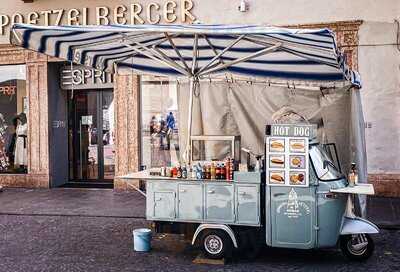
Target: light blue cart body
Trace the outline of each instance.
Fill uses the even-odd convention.
[[[147,181],[147,219],[154,221],[187,223],[196,224],[199,228],[193,239],[193,243],[202,229],[213,228],[225,229],[235,240],[233,228],[252,227],[256,230],[264,229],[266,244],[273,247],[295,248],[304,249],[332,247],[336,245],[342,232],[345,221],[354,220],[345,218],[346,202],[346,194],[333,194],[329,190],[346,187],[347,183],[345,179],[327,182],[318,181],[314,172],[310,171],[310,187],[273,186],[263,185],[261,173],[244,173],[236,174],[234,182],[201,180],[188,180],[153,178]],[[363,224],[370,224],[373,233],[374,224],[364,221]],[[237,240],[233,242],[237,247]]]

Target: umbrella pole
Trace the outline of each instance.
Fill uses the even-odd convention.
[[[191,165],[191,141],[192,129],[193,109],[193,99],[197,81],[198,80],[191,76],[190,81],[189,99],[188,116],[188,124],[187,135],[186,150],[185,159],[188,164]]]

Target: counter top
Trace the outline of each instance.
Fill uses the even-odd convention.
[[[118,178],[125,179],[146,180],[156,180],[177,181],[193,181],[200,182],[198,181],[205,182],[233,182],[233,180],[212,179],[199,179],[189,178],[185,179],[181,178],[175,178],[160,176],[154,175],[150,175],[150,170],[144,170],[137,172],[128,174],[123,176],[119,176]]]
[[[151,181],[153,180],[158,181],[162,180],[166,181],[187,182],[220,182],[233,183],[231,182],[240,183],[246,183],[261,184],[261,172],[240,172],[234,171],[234,180],[216,179],[198,179],[189,177],[185,179],[181,178],[174,178],[155,175],[150,175],[150,171],[155,171],[155,169],[148,169],[141,171],[137,172],[128,174],[123,176],[119,176],[118,178],[129,180],[140,180]]]
[[[353,187],[347,187],[336,189],[331,189],[330,191],[334,193],[339,193],[356,194],[369,195],[373,195],[375,194],[373,185],[371,184],[358,184]]]

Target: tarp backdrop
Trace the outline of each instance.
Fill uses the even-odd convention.
[[[276,113],[289,108],[302,116],[311,123],[318,124],[318,142],[323,143],[336,143],[339,159],[341,163],[343,173],[348,173],[352,161],[356,162],[359,170],[359,182],[367,182],[366,157],[363,116],[359,90],[346,88],[340,89],[327,89],[322,92],[283,87],[274,87],[258,83],[235,81],[211,81],[200,81],[195,93],[193,107],[193,120],[192,135],[241,135],[241,146],[249,149],[258,154],[264,154],[264,146],[265,126],[274,122],[273,118]],[[179,82],[178,87],[178,95],[180,150],[185,150],[187,138],[187,125],[189,98],[189,82]],[[365,215],[365,198],[360,198],[360,204],[363,215]],[[214,145],[215,152],[221,152],[220,147]],[[242,162],[245,158],[245,153],[242,151]]]

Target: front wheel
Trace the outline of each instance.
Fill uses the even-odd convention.
[[[347,235],[341,236],[340,241],[340,247],[343,254],[349,259],[359,261],[363,261],[369,258],[372,254],[374,250],[374,243],[371,237],[367,234],[355,234],[353,235]]]
[[[209,258],[214,259],[220,259],[226,257],[230,257],[233,249],[232,241],[224,231],[220,230],[207,230],[202,237],[202,246],[205,253]]]

